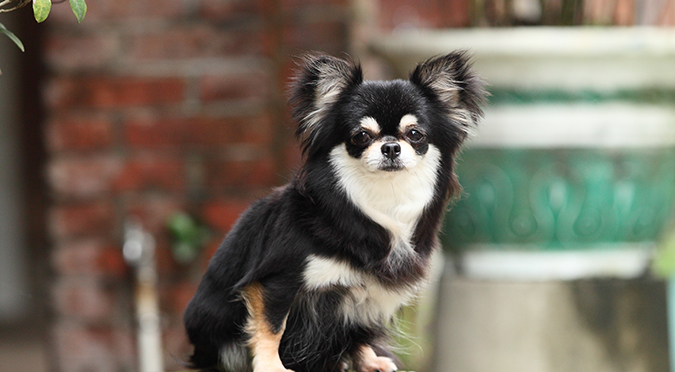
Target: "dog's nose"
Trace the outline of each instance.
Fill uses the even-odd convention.
[[[396,158],[400,155],[401,151],[401,149],[400,145],[396,142],[389,142],[382,145],[381,150],[384,156],[392,160]]]

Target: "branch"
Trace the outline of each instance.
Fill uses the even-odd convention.
[[[16,0],[5,0],[1,2],[0,3],[0,13],[12,11],[25,6],[29,4],[32,0],[19,0],[18,1],[18,2],[15,6],[4,9],[1,8],[4,7],[16,1],[18,0]]]

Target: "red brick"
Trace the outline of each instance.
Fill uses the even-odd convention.
[[[189,343],[182,320],[182,316],[176,316],[176,319],[169,325],[164,328],[163,339],[163,345],[165,349],[171,351],[172,358],[165,359],[165,371],[185,371],[185,365],[182,361],[188,360],[188,356],[192,354],[192,347]],[[184,309],[177,313],[182,315]]]
[[[196,291],[198,286],[198,282],[188,281],[181,281],[183,282],[174,283],[163,290],[163,295],[166,299],[163,309],[173,314],[179,314],[183,312]]]
[[[52,337],[55,356],[53,369],[64,372],[83,372],[88,371],[107,372],[130,371],[135,370],[136,365],[133,347],[135,343],[133,331],[128,328],[113,329],[101,326],[95,327],[72,322],[61,321],[55,324]]]
[[[347,43],[348,31],[346,22],[340,21],[326,21],[324,22],[302,23],[296,22],[288,24],[283,31],[283,42],[286,47],[294,53],[298,53],[310,50],[319,50],[327,53],[336,55],[341,53],[347,49]]]
[[[260,159],[245,161],[211,161],[206,163],[206,172],[207,186],[213,190],[221,190],[224,188],[229,188],[266,187],[274,185],[277,180],[277,175],[274,162],[271,158],[264,158]]]
[[[273,83],[267,74],[260,72],[255,73],[223,76],[206,76],[200,79],[199,85],[200,93],[200,99],[204,102],[208,102],[228,100],[266,100],[270,92],[270,85]]]
[[[289,13],[296,12],[306,10],[312,10],[317,8],[322,9],[342,10],[346,13],[348,10],[349,3],[348,0],[285,0],[280,2],[281,11],[285,13]]]
[[[104,195],[112,191],[113,183],[119,176],[122,170],[122,161],[118,157],[107,155],[100,155],[92,157],[78,157],[58,158],[51,161],[48,165],[48,175],[49,183],[52,188],[57,194],[71,198],[89,198]]]
[[[188,9],[184,0],[96,0],[98,1],[87,2],[88,7],[84,25],[78,25],[80,28],[93,23],[109,23],[118,21],[131,19],[136,20],[153,18],[160,19],[175,18],[188,14]],[[76,25],[77,21],[67,2],[54,4],[47,20],[48,24],[54,24],[63,23]]]
[[[90,107],[95,108],[117,108],[141,106],[151,106],[175,104],[181,102],[184,96],[185,83],[183,79],[177,78],[147,78],[125,77],[94,76],[90,77],[56,78],[49,83],[46,96],[49,107],[58,108]]]
[[[54,152],[73,150],[76,151],[85,151],[107,149],[113,144],[113,125],[111,119],[103,115],[81,115],[79,116],[59,117],[48,124],[46,130],[46,141],[48,149]]]
[[[90,279],[68,279],[59,279],[53,285],[51,290],[54,308],[59,315],[69,318],[74,317],[89,322],[107,322],[111,320],[114,312],[115,298],[114,294],[99,281]]]
[[[613,19],[613,25],[622,26],[631,26],[635,25],[635,20],[636,16],[635,12],[636,8],[635,1],[633,0],[616,0],[616,8],[614,12]],[[667,4],[672,6],[672,1],[668,1]],[[664,12],[665,16],[668,12]],[[665,11],[667,9],[662,9]],[[672,18],[672,11],[671,16]]]
[[[158,154],[140,154],[132,157],[126,161],[123,168],[118,177],[114,182],[114,189],[119,192],[136,191],[146,191],[155,190],[173,192],[180,192],[184,190],[186,178],[184,161],[180,158],[173,156],[162,156]]]
[[[253,16],[261,16],[264,10],[264,0],[229,0],[225,1],[221,0],[200,0],[199,16],[209,19],[226,20],[240,19]]]
[[[91,331],[80,325],[68,325],[57,326],[54,331],[53,342],[59,371],[70,372],[96,371],[99,372],[116,372],[118,369],[111,343],[110,336],[102,332]]]
[[[61,32],[51,32],[47,34],[45,46],[45,57],[47,65],[53,69],[60,70],[89,69],[100,68],[113,60],[119,52],[119,41],[113,33],[81,34],[72,35]]]
[[[137,347],[135,330],[130,328],[128,329],[126,323],[123,327],[119,325],[112,330],[112,339],[113,353],[116,358],[118,367],[118,371],[131,371],[136,370],[137,366],[136,347]]]
[[[109,236],[115,226],[114,219],[114,211],[111,204],[105,201],[95,201],[93,202],[61,205],[53,208],[50,212],[48,222],[51,235],[57,239],[63,239],[71,237],[84,236]]]
[[[250,143],[262,145],[268,145],[271,141],[272,132],[268,117],[230,117],[226,118],[204,117],[179,118],[169,117],[164,119],[134,118],[125,123],[124,129],[126,142],[133,147],[153,148],[162,147],[189,146],[220,146],[238,143]]]
[[[202,211],[202,217],[205,223],[217,231],[229,231],[239,217],[248,207],[251,201],[250,200],[236,199],[232,199],[228,200],[219,200],[210,202],[204,205]]]
[[[301,165],[303,161],[302,155],[301,151],[297,145],[293,144],[288,144],[284,147],[282,155],[284,160],[285,166],[286,171],[298,170]],[[281,168],[279,171],[284,172]]]
[[[174,257],[171,242],[166,231],[160,235],[155,235],[156,239],[155,259],[157,267],[158,276],[162,278],[167,278],[174,277],[180,273],[185,267],[177,263]]]
[[[125,215],[137,218],[145,230],[155,235],[156,239],[161,237],[158,235],[167,235],[166,224],[169,218],[175,214],[184,210],[185,206],[184,202],[174,196],[166,196],[153,194],[149,196],[127,199],[125,207]]]
[[[197,266],[200,270],[200,272],[206,272],[211,259],[217,250],[220,246],[224,238],[224,234],[213,234],[210,240],[205,245],[204,250],[200,254]]]
[[[178,59],[226,56],[249,55],[261,54],[265,50],[265,46],[262,29],[258,27],[250,27],[238,30],[225,30],[201,24],[195,26],[175,27],[150,34],[136,34],[130,40],[128,57],[134,60],[150,60],[167,59],[174,60]]]
[[[406,0],[379,0],[379,20],[382,27],[386,29],[403,28],[429,28],[452,27],[465,27],[469,25],[470,21],[470,2],[466,0],[450,0],[446,1],[428,0],[423,0],[417,1],[413,4]]]
[[[128,273],[128,267],[124,260],[121,247],[120,246],[101,239],[90,238],[80,240],[61,243],[52,250],[52,265],[55,271],[58,275],[84,277],[107,277],[122,278]]]

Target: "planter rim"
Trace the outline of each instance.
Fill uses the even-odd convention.
[[[389,35],[374,38],[372,45],[376,50],[385,54],[411,53],[431,56],[452,50],[465,49],[475,56],[525,57],[552,56],[586,57],[616,55],[616,56],[647,55],[675,57],[675,28],[639,27],[515,27],[505,28],[438,29],[434,30],[420,29],[396,31]]]
[[[485,28],[438,30],[408,30],[374,38],[371,43],[373,51],[391,63],[399,77],[404,77],[421,61],[432,56],[445,54],[454,50],[467,50],[472,59],[475,71],[493,87],[524,91],[543,90],[611,92],[626,90],[635,91],[647,89],[675,90],[675,31],[675,27],[671,29],[647,27],[628,28],[610,27],[522,27],[514,28],[489,29]]]
[[[539,148],[659,148],[675,146],[675,109],[662,105],[644,105],[624,103],[613,103],[597,104],[581,103],[579,104],[499,105],[488,107],[485,112],[485,117],[474,130],[467,143],[467,148],[499,148],[504,147]]]

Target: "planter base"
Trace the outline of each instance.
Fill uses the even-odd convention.
[[[562,282],[558,281],[538,282],[478,281],[449,276],[441,283],[435,364],[434,372],[668,372],[667,326],[664,281],[636,279],[632,280],[599,279]]]

